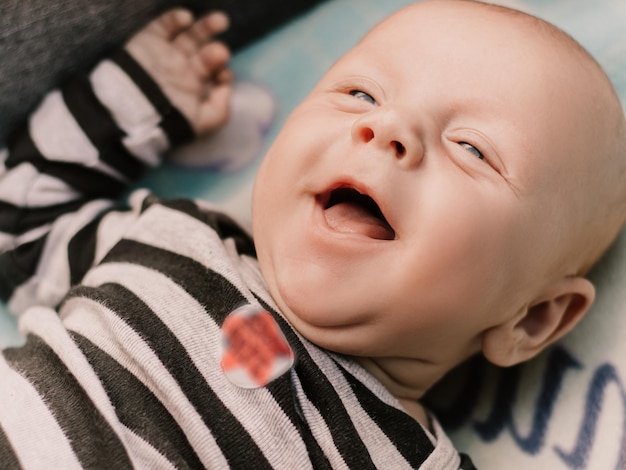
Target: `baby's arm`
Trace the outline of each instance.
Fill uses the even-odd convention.
[[[116,205],[117,198],[146,166],[158,164],[161,156],[170,146],[192,137],[194,133],[206,132],[223,123],[227,116],[231,76],[227,68],[228,50],[210,39],[227,26],[225,17],[217,13],[193,23],[190,13],[177,9],[160,17],[131,38],[126,48],[98,65],[90,74],[76,77],[59,90],[50,92],[31,116],[27,124],[8,140],[7,148],[0,151],[0,295],[9,302],[10,309],[18,313],[33,303],[53,305],[59,302],[71,284],[80,280],[85,271],[106,253],[141,210],[143,197],[131,197],[131,210]]]
[[[156,81],[170,101],[178,108],[189,121],[196,133],[201,134],[209,131],[225,123],[228,116],[232,86],[232,72],[226,67],[230,56],[228,49],[220,42],[210,41],[213,36],[225,30],[228,25],[228,18],[223,13],[216,13],[204,17],[195,22],[190,12],[182,9],[170,11],[153,21],[126,44],[126,49]]]

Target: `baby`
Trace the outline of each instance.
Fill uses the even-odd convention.
[[[456,453],[436,420],[418,401],[449,370],[477,353],[503,367],[528,360],[574,327],[594,300],[594,287],[584,276],[620,231],[626,212],[626,126],[620,103],[607,77],[593,59],[566,34],[536,18],[506,8],[462,0],[434,0],[408,6],[382,22],[330,69],[287,121],[261,165],[253,193],[253,240],[232,221],[204,201],[164,201],[140,189],[124,208],[114,199],[170,146],[221,125],[227,117],[232,77],[227,67],[228,51],[211,37],[226,28],[227,18],[217,13],[196,21],[180,9],[161,16],[132,38],[124,50],[49,95],[4,150],[1,194],[2,292],[28,337],[25,345],[0,355],[0,461],[4,466],[63,467],[356,468],[474,468],[468,457]]]

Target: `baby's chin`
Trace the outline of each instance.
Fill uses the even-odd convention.
[[[282,263],[282,258],[278,265],[271,262],[271,257],[259,253],[259,265],[267,287],[272,298],[282,315],[300,335],[318,346],[341,354],[356,355],[366,354],[366,347],[371,347],[373,337],[371,329],[374,317],[373,313],[363,313],[354,307],[357,303],[350,292],[353,289],[335,289],[327,283],[328,275],[324,270],[306,269],[296,263]]]
[[[341,316],[335,312],[331,312],[323,306],[318,306],[297,297],[289,296],[285,297],[281,296],[280,299],[275,299],[283,316],[300,335],[317,346],[340,354],[358,356],[368,356],[372,353],[371,348],[373,340],[370,323],[360,315],[345,315],[345,311]]]

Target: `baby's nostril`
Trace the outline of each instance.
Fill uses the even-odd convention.
[[[361,132],[361,137],[363,141],[367,143],[374,139],[374,133],[372,129],[368,128],[364,128]]]
[[[400,142],[396,141],[394,141],[393,144],[395,145],[396,151],[399,156],[404,156],[404,155],[406,151],[405,147]]]

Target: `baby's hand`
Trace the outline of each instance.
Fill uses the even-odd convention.
[[[168,98],[188,120],[197,134],[206,133],[224,124],[228,117],[232,87],[232,72],[227,66],[230,56],[229,50],[223,43],[214,41],[212,37],[228,28],[228,18],[222,13],[213,13],[194,21],[193,15],[188,10],[176,9],[165,13],[151,22],[132,37],[125,47],[127,51],[154,79]]]

